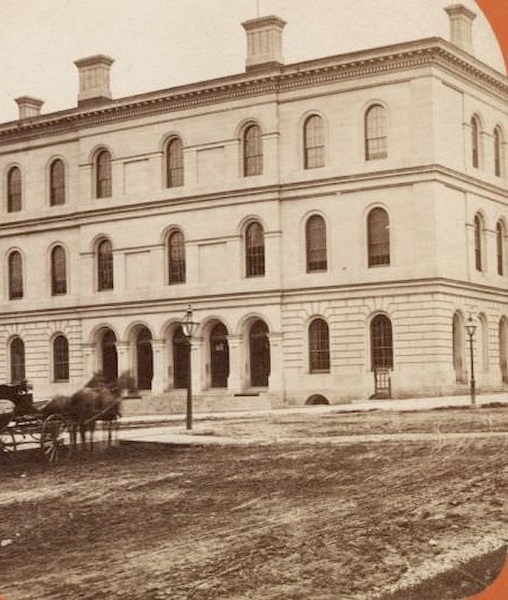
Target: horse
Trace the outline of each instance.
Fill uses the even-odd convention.
[[[42,408],[42,416],[46,418],[53,414],[59,414],[68,419],[70,423],[71,445],[76,443],[78,430],[83,447],[86,447],[86,434],[89,433],[90,449],[93,449],[93,436],[96,426],[96,421],[100,420],[107,423],[108,435],[108,445],[112,444],[112,424],[121,415],[120,410],[122,390],[116,383],[105,384],[100,374],[95,374],[93,378],[80,390],[69,396],[56,396],[48,404]]]

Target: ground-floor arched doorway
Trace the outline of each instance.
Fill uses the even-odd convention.
[[[251,327],[249,333],[250,370],[250,384],[254,387],[268,387],[268,383],[270,372],[270,347],[268,335],[268,328],[265,322],[259,319],[254,322]]]
[[[151,388],[153,376],[153,365],[152,336],[149,330],[145,326],[138,331],[136,341],[137,375],[137,385],[140,390],[150,390]]]
[[[175,331],[172,342],[173,360],[173,374],[174,380],[173,384],[174,388],[187,388],[189,372],[189,344],[187,339],[183,332],[182,328],[180,325]]]
[[[211,388],[226,388],[229,374],[229,349],[227,335],[227,328],[220,322],[215,324],[210,333],[210,362]]]
[[[116,342],[117,342],[116,337],[113,331],[107,328],[102,335],[100,344],[101,346],[101,362],[100,369],[103,373],[104,381],[108,383],[116,381],[118,377],[118,360]]]

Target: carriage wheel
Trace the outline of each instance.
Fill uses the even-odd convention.
[[[42,451],[47,461],[51,463],[55,463],[64,458],[69,454],[69,427],[67,421],[60,415],[53,414],[44,420],[41,430],[40,445]]]
[[[6,429],[0,432],[0,456],[8,459],[12,457],[16,452],[17,448],[16,445],[16,441],[14,433],[10,429]]]

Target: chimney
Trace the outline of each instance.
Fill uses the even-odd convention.
[[[112,58],[104,55],[96,55],[75,61],[75,64],[79,72],[79,83],[78,106],[99,103],[112,98],[112,94],[110,88],[110,68],[114,61]]]
[[[449,6],[444,9],[448,14],[450,22],[450,41],[463,50],[471,54],[473,53],[472,28],[473,21],[476,17],[476,14],[461,4],[455,4]]]
[[[19,120],[23,120],[39,116],[41,108],[44,103],[44,101],[31,97],[27,96],[23,96],[15,99],[15,101],[19,108]]]
[[[252,19],[242,23],[247,35],[247,48],[246,71],[263,68],[277,67],[283,65],[282,46],[282,31],[287,22],[274,15]]]

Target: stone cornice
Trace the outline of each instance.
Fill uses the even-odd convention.
[[[44,136],[60,135],[115,122],[143,118],[158,114],[297,89],[344,80],[357,79],[385,73],[433,65],[448,69],[466,81],[472,81],[504,99],[508,99],[508,78],[441,38],[429,38],[421,40],[312,60],[269,69],[261,73],[245,73],[144,94],[107,101],[92,108],[76,108],[31,118],[23,121],[14,121],[0,125],[0,144],[29,141]]]

